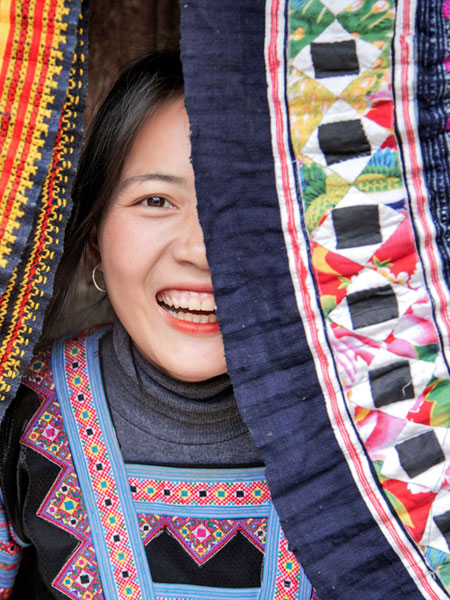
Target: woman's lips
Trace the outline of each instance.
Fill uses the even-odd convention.
[[[165,289],[157,293],[156,297],[158,305],[162,310],[164,316],[170,325],[175,328],[186,333],[197,335],[210,335],[219,331],[219,326],[216,311],[216,307],[213,294],[209,292],[199,292],[191,290]]]

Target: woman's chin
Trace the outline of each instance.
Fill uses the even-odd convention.
[[[138,340],[133,340],[137,348],[146,360],[162,372],[177,380],[188,382],[201,382],[223,374],[227,371],[222,338],[220,333],[213,336],[198,336],[193,337],[184,335],[179,332],[178,335],[167,335],[159,337],[165,342],[156,346],[148,346],[144,343],[140,344]]]

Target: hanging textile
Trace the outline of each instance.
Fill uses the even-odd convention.
[[[52,291],[55,270],[62,253],[64,227],[70,211],[70,190],[80,148],[87,72],[87,32],[79,0],[4,0],[0,6],[0,116],[1,120],[0,143],[0,417],[4,412],[20,382],[21,374],[31,358],[34,346],[41,332],[44,312]]]
[[[269,487],[287,539],[321,599],[443,599],[450,595],[449,247],[448,206],[449,34],[450,2],[402,0],[222,0],[220,6],[207,0],[187,0],[181,3],[182,52],[200,219],[203,228],[229,368],[240,410],[264,459]]]

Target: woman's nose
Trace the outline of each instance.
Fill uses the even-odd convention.
[[[190,262],[202,269],[210,269],[206,257],[206,248],[205,248],[203,232],[201,228],[198,216],[197,208],[195,207],[186,219],[182,233],[178,238],[175,245],[174,253],[177,260],[181,262]]]

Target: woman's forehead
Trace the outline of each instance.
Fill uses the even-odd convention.
[[[120,185],[128,179],[149,173],[159,173],[164,176],[183,177],[183,173],[190,165],[190,138],[189,121],[182,98],[177,98],[163,103],[142,125],[139,129],[124,164]]]

